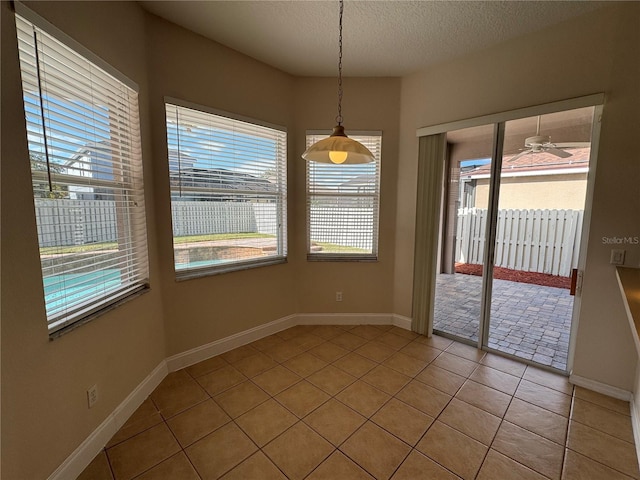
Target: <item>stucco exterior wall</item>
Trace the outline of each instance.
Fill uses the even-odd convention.
[[[563,209],[580,210],[584,209],[587,184],[587,174],[531,176],[523,177],[503,177],[501,180],[499,202],[499,209]],[[476,205],[481,205],[484,209],[488,204],[488,198],[489,190],[488,179],[478,179],[476,185]]]

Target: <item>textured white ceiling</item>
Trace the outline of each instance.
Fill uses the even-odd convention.
[[[394,0],[378,1],[346,0],[344,12],[344,76],[402,76],[439,62],[446,61],[549,26],[602,7],[608,2],[582,1],[412,1]],[[335,76],[337,71],[338,1],[284,1],[252,0],[246,1],[146,1],[140,2],[145,9],[170,21],[291,74],[306,76]]]

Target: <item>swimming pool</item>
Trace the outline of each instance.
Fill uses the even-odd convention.
[[[235,259],[227,259],[229,260],[221,259],[211,259],[209,260],[194,261],[187,263],[177,264],[175,265],[176,269],[181,270],[186,269],[203,267],[221,264],[223,263],[227,263]]]
[[[46,309],[49,317],[56,315],[65,309],[68,309],[97,297],[100,297],[121,287],[122,283],[121,273],[120,269],[105,269],[101,270],[81,273],[68,273],[51,275],[43,277]]]

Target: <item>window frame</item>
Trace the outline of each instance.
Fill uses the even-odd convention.
[[[247,125],[273,130],[284,137],[279,141],[283,142],[281,155],[276,158],[275,165],[279,179],[275,196],[276,200],[276,242],[277,254],[264,257],[255,257],[245,260],[236,260],[215,265],[207,265],[199,267],[180,269],[176,268],[176,253],[174,240],[173,205],[171,205],[172,219],[172,244],[174,256],[174,269],[176,281],[181,281],[268,266],[286,263],[288,262],[288,227],[287,221],[288,199],[288,127],[199,104],[168,96],[164,96],[165,114],[165,133],[167,137],[167,167],[170,163],[168,121],[166,114],[168,105],[191,110],[201,114],[210,115],[234,122],[240,122]],[[169,184],[170,197],[174,195],[174,188]],[[166,180],[171,180],[171,170]]]
[[[33,123],[27,111],[26,95],[35,96],[39,104],[48,103],[59,94],[55,92],[58,80],[54,80],[51,87],[45,81],[44,90],[41,84],[36,92],[24,89],[31,81],[21,79],[22,102],[25,114],[25,126],[42,124],[42,139],[37,141],[27,138],[32,186],[34,197],[34,219],[37,225],[39,246],[45,227],[36,216],[36,186],[46,182],[54,182],[58,185],[79,187],[81,190],[69,190],[69,200],[72,192],[81,192],[83,188],[107,188],[130,200],[121,201],[121,214],[124,219],[122,226],[116,226],[116,243],[124,242],[125,250],[118,248],[115,265],[102,267],[97,263],[91,265],[105,277],[99,285],[104,291],[96,290],[98,283],[81,290],[80,298],[64,289],[55,291],[54,295],[62,291],[62,306],[48,306],[44,280],[52,276],[45,273],[44,257],[39,253],[48,335],[53,339],[101,315],[149,290],[149,269],[146,216],[144,201],[144,186],[140,123],[139,92],[137,84],[50,23],[17,1],[15,7],[15,20],[19,46],[25,46],[24,59],[37,58],[40,48],[47,48],[54,52],[67,52],[70,61],[79,62],[94,71],[100,70],[105,86],[90,85],[90,92],[109,97],[113,91],[123,91],[113,105],[126,98],[124,105],[127,113],[125,133],[118,134],[115,146],[105,149],[93,141],[99,136],[87,136],[85,146],[94,145],[92,151],[96,157],[96,166],[71,168],[71,172],[41,171],[34,167],[34,155],[44,155],[48,165],[55,148],[56,133],[61,127],[51,127],[51,120]],[[86,178],[77,168],[96,176],[105,166],[104,154],[110,159],[107,167],[122,169],[111,180]],[[114,267],[120,270],[120,275],[125,275],[126,280],[114,287],[108,287],[104,270]],[[37,41],[34,45],[25,44],[20,39],[21,31],[18,22],[33,28]],[[38,62],[26,70],[21,57],[19,66],[22,78],[33,70],[39,79],[41,67]],[[63,275],[74,272],[73,259],[61,265]],[[58,213],[51,217],[59,229],[65,224]],[[73,147],[74,143],[64,139],[63,145]],[[32,150],[30,145],[39,146],[38,151]],[[79,162],[85,162],[78,150]],[[100,223],[89,223],[93,228]],[[60,108],[69,108],[64,102]],[[65,68],[71,68],[64,60]],[[94,190],[85,191],[97,195]],[[87,201],[80,197],[79,202]]]
[[[383,131],[379,130],[364,130],[360,131],[346,131],[347,135],[352,138],[363,137],[378,137],[379,154],[374,161],[377,163],[377,177],[376,182],[377,190],[372,194],[365,194],[361,197],[374,198],[374,212],[372,236],[372,253],[312,253],[311,248],[312,241],[311,236],[312,227],[311,222],[310,161],[305,161],[305,183],[306,223],[306,251],[307,261],[316,262],[377,262],[379,259],[379,229],[381,186],[382,150],[382,143]],[[305,146],[310,146],[309,136],[329,136],[332,132],[328,130],[307,130],[305,133]],[[343,168],[350,166],[335,165],[336,169]],[[348,196],[353,197],[353,194]]]

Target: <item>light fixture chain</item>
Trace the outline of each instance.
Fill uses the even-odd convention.
[[[342,125],[342,106],[341,106],[343,94],[342,71],[343,43],[343,36],[342,32],[343,20],[344,0],[339,0],[339,50],[338,73],[338,95],[337,124],[333,129],[332,134],[328,137],[316,142],[305,150],[301,157],[307,161],[323,163],[335,165],[369,163],[375,160],[373,155],[370,150],[359,142],[347,136]]]
[[[338,114],[336,118],[337,125],[341,125],[343,120],[342,113],[342,105],[341,107],[343,93],[342,78],[342,67],[343,45],[342,30],[343,18],[344,0],[340,0],[339,5],[340,5],[339,16],[339,50],[338,73]]]

